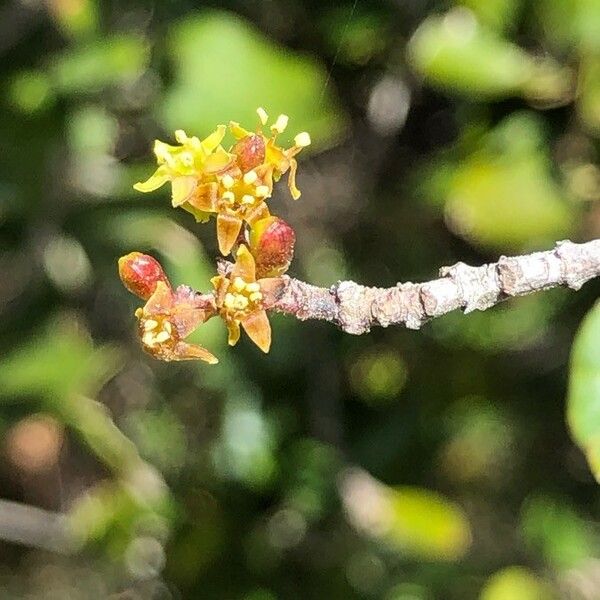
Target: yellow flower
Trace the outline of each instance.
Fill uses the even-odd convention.
[[[150,297],[144,307],[137,309],[135,314],[138,319],[138,331],[144,350],[159,360],[168,361],[175,361],[199,359],[212,364],[218,363],[218,359],[207,350],[198,345],[185,342],[184,339],[214,314],[214,307],[199,306],[194,301],[194,292],[185,286],[180,286],[175,292],[163,281],[158,281],[155,291]]]
[[[262,163],[255,168],[259,177],[269,189],[268,198],[272,194],[273,181],[278,181],[289,169],[288,186],[293,199],[298,199],[301,193],[296,184],[297,161],[294,157],[304,148],[310,145],[311,141],[308,132],[300,132],[294,139],[294,145],[286,150],[276,144],[277,135],[281,133],[287,128],[288,116],[283,114],[279,115],[275,121],[270,127],[271,134],[268,138],[262,131],[262,127],[266,126],[269,116],[263,108],[258,108],[257,112],[261,126],[255,135],[242,127],[236,122],[230,122],[230,129],[234,136],[240,141],[234,148],[246,140],[253,140],[258,136],[262,138],[264,146],[264,157]],[[241,152],[236,152],[238,157]]]
[[[204,184],[199,186],[189,201],[194,208],[203,213],[217,213],[217,235],[219,247],[222,254],[226,255],[230,253],[239,236],[244,221],[251,225],[260,220],[270,216],[265,199],[270,194],[269,189],[259,177],[255,168],[244,173],[238,166],[233,166],[223,174],[217,176],[217,182]]]
[[[200,214],[189,202],[199,184],[205,180],[216,181],[216,174],[223,171],[234,162],[235,157],[225,151],[220,144],[225,134],[226,129],[224,125],[219,125],[216,130],[203,140],[199,140],[196,136],[190,137],[182,130],[175,131],[175,136],[179,145],[175,146],[156,140],[154,146],[154,152],[159,166],[152,176],[144,182],[139,182],[134,185],[134,189],[143,193],[154,191],[166,183],[171,182],[173,207],[182,207],[195,215],[198,220],[207,220],[207,215]]]
[[[240,326],[244,329],[252,341],[265,353],[269,351],[271,343],[271,327],[265,310],[274,302],[283,285],[283,281],[278,278],[268,278],[256,280],[255,260],[245,245],[241,245],[236,254],[236,261],[231,270],[226,276],[220,275],[215,277],[211,280],[215,288],[215,298],[217,309],[227,325],[229,345],[235,345],[240,338]]]

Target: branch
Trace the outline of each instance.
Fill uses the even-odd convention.
[[[411,329],[419,329],[426,321],[460,308],[466,313],[476,310],[485,310],[510,297],[520,296],[564,285],[577,291],[587,280],[600,276],[600,239],[581,244],[575,244],[569,241],[558,242],[554,250],[513,257],[501,257],[498,262],[475,268],[460,262],[453,266],[440,268],[440,278],[419,284],[408,282],[389,288],[366,287],[350,281],[341,281],[329,288],[322,288],[284,276],[285,285],[278,299],[270,308],[279,312],[294,315],[300,320],[319,319],[334,323],[347,333],[359,335],[368,332],[373,325],[386,326],[400,323]]]

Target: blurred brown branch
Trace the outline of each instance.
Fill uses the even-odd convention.
[[[558,242],[553,250],[514,257],[501,257],[498,262],[475,267],[460,263],[440,269],[440,278],[422,283],[400,283],[390,288],[366,287],[350,281],[341,281],[328,288],[320,288],[292,278],[284,277],[285,285],[278,300],[271,308],[283,313],[291,314],[302,320],[319,319],[334,323],[347,333],[358,334],[367,333],[374,324],[386,327],[393,324],[402,324],[411,329],[418,329],[428,320],[462,307],[466,313],[476,310],[485,310],[510,297],[519,296],[564,285],[577,291],[587,280],[600,276],[600,239],[582,244],[575,244],[569,241]]]

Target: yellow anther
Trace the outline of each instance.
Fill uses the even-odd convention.
[[[242,201],[241,199],[242,204],[253,204],[255,201],[255,197],[251,195],[247,194],[245,194],[244,196],[243,194]]]
[[[286,128],[288,124],[289,117],[284,114],[280,114],[277,118],[276,122],[271,126],[272,132],[277,133],[282,133]]]
[[[256,196],[260,198],[263,198],[268,196],[270,192],[269,187],[266,185],[261,185],[256,187],[255,192]]]
[[[186,134],[184,130],[180,129],[175,131],[175,138],[179,144],[184,144],[188,141],[188,137]]]
[[[157,334],[155,338],[158,343],[162,343],[170,339],[170,334],[166,331],[161,331],[161,332]]]
[[[155,345],[156,344],[156,340],[154,335],[152,332],[148,332],[144,334],[142,338],[142,342],[147,346],[151,347]]]
[[[258,292],[260,291],[260,287],[259,283],[255,282],[253,282],[245,284],[246,290],[251,293],[254,292]]]
[[[221,182],[224,187],[228,189],[232,187],[233,187],[234,183],[235,183],[233,177],[227,174],[222,177]]]
[[[243,291],[246,287],[246,283],[245,282],[242,278],[238,276],[239,277],[235,277],[232,283],[232,287],[234,291],[239,292]]]
[[[262,300],[263,296],[261,292],[257,291],[258,292],[254,292],[249,295],[249,300],[252,302],[257,302],[261,300]]]
[[[229,309],[233,308],[235,303],[235,298],[234,294],[230,293],[225,294],[224,302],[224,306]]]
[[[157,321],[152,319],[149,319],[144,322],[144,330],[146,331],[150,331],[154,329],[158,326],[158,322]]]
[[[228,203],[232,203],[235,201],[235,197],[234,193],[230,191],[225,191],[227,192],[224,192],[221,198],[224,201]]]
[[[143,309],[141,308],[137,308],[134,312],[134,316],[139,319],[143,316]]]
[[[308,146],[311,144],[311,140],[310,136],[308,132],[301,132],[294,138],[294,142],[297,147],[303,148]]]
[[[268,118],[268,114],[263,107],[258,107],[256,111],[261,123],[263,126],[267,124]]]
[[[247,297],[241,295],[237,295],[235,299],[234,308],[238,310],[242,310],[248,307],[249,302]]]
[[[257,173],[253,170],[250,170],[243,176],[243,180],[245,184],[250,185],[254,183],[257,179],[258,177]]]
[[[164,321],[163,325],[163,329],[169,333],[170,335],[172,332],[172,326],[170,322],[168,321]]]

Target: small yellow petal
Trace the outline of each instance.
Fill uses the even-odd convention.
[[[229,126],[230,130],[236,139],[241,139],[249,135],[251,133],[243,127],[241,127],[239,123],[230,120]]]
[[[170,180],[168,169],[164,166],[160,166],[153,174],[152,176],[145,181],[136,183],[133,187],[136,191],[146,193],[154,191]]]
[[[192,196],[197,184],[196,178],[192,176],[183,176],[174,178],[171,183],[172,189],[172,207],[178,207],[185,203]]]
[[[217,217],[217,234],[219,249],[222,254],[226,255],[230,253],[232,248],[236,242],[242,227],[242,220],[236,216],[225,213],[220,213]]]
[[[233,347],[238,341],[240,337],[240,326],[238,321],[227,321],[228,335],[228,344]]]
[[[212,153],[219,145],[223,139],[227,128],[223,125],[218,125],[215,131],[205,138],[201,143],[202,149],[208,154]]]
[[[250,338],[263,352],[268,353],[271,345],[271,327],[266,312],[263,310],[257,310],[244,319],[241,323],[242,326]]]

